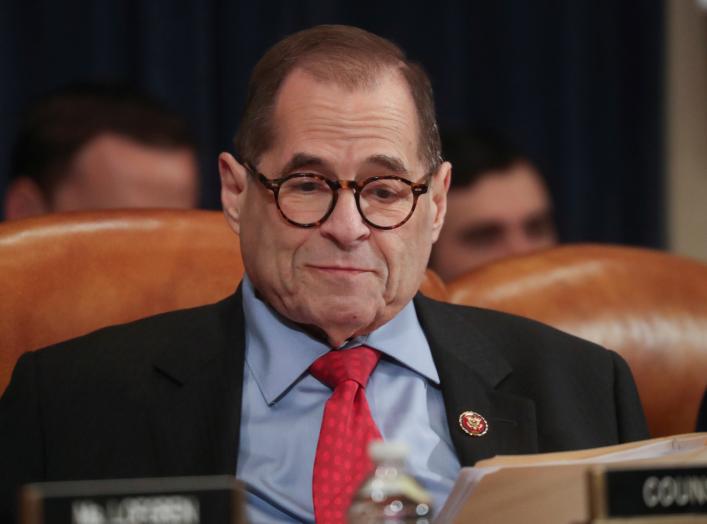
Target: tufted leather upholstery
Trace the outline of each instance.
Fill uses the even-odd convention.
[[[158,211],[132,210],[71,213],[52,215],[0,224],[0,331],[3,341],[0,356],[0,392],[6,387],[12,366],[21,353],[85,333],[106,325],[128,321],[168,310],[194,306],[218,300],[234,290],[243,271],[238,242],[220,213],[203,211]]]
[[[100,327],[174,309],[195,306],[219,300],[234,290],[243,273],[238,241],[218,211],[129,210],[57,214],[0,224],[0,393],[4,391],[16,359],[24,352],[85,333]],[[635,376],[653,436],[693,431],[698,405],[707,384],[707,265],[653,250],[612,246],[577,245],[560,247],[532,255],[500,261],[473,272],[445,286],[436,274],[428,270],[420,291],[438,300],[498,309],[533,318],[619,351],[627,359]]]
[[[497,309],[532,318],[615,350],[627,360],[634,374],[651,431],[654,437],[694,431],[699,402],[707,384],[707,264],[652,250],[602,245],[569,245],[522,257],[504,260],[482,268],[448,284],[450,302]]]
[[[0,394],[4,391],[17,358],[24,352],[77,336],[107,325],[129,321],[166,311],[200,305],[219,300],[234,291],[243,273],[238,239],[227,225],[221,212],[192,210],[111,210],[111,211],[64,213],[0,224],[0,337]],[[420,290],[434,298],[445,299],[446,293],[444,285],[438,276],[429,272]]]

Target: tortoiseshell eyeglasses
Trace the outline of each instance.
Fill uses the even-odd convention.
[[[428,192],[428,183],[417,183],[396,175],[370,177],[359,183],[351,180],[334,180],[319,174],[309,173],[295,173],[276,179],[270,179],[257,171],[250,163],[241,161],[248,172],[266,188],[273,192],[277,206],[282,216],[290,223],[298,227],[309,228],[319,226],[328,219],[336,206],[339,189],[351,189],[354,194],[356,206],[364,222],[375,228],[386,230],[394,229],[406,223],[414,212],[419,196]],[[428,181],[432,173],[428,173],[423,180]]]

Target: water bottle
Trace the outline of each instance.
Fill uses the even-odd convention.
[[[432,520],[431,497],[406,470],[405,463],[408,453],[407,445],[397,442],[373,441],[369,446],[369,454],[375,466],[374,470],[364,481],[354,497],[348,512],[348,524],[429,524]]]

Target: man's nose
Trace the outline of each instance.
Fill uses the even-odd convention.
[[[351,189],[341,189],[334,209],[328,218],[319,228],[322,235],[332,240],[342,247],[350,246],[367,238],[370,234],[371,228],[363,219],[357,208],[354,194]]]
[[[527,254],[538,249],[537,247],[531,238],[523,231],[513,231],[513,233],[509,236],[507,245],[508,255],[520,255]]]

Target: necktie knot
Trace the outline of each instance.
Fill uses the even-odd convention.
[[[313,376],[334,390],[340,384],[347,380],[352,380],[358,383],[361,387],[365,388],[371,374],[380,359],[380,351],[364,346],[360,346],[351,349],[330,351],[315,361],[310,367],[310,371]]]

